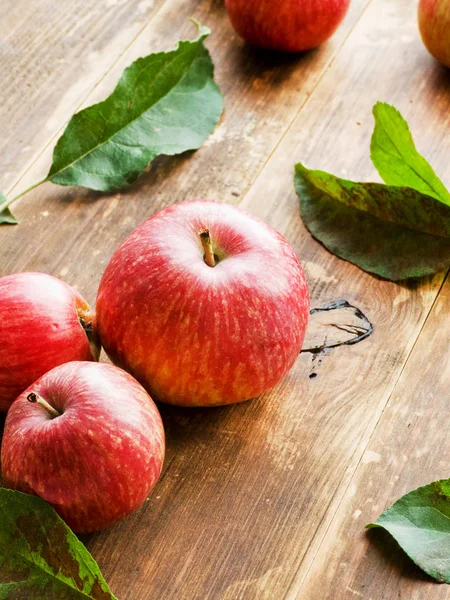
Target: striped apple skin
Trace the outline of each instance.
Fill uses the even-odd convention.
[[[332,36],[347,12],[350,5],[350,0],[224,0],[232,24],[237,33],[250,44],[268,49],[289,52],[300,52],[319,46]]]
[[[152,399],[137,381],[117,367],[103,363],[83,362],[71,362],[55,368],[40,378],[18,397],[7,414],[1,451],[3,481],[10,488],[40,496],[50,504],[74,531],[86,533],[102,529],[126,516],[142,504],[158,480],[163,463],[165,446],[163,425],[158,411]],[[31,403],[26,399],[30,392],[38,394],[61,414],[53,418],[41,405]]]
[[[228,204],[197,200],[174,205],[154,215],[131,234],[114,254],[101,280],[96,307],[99,331],[102,344],[111,360],[131,373],[158,400],[175,405],[190,406],[206,406],[230,404],[250,399],[270,389],[285,376],[295,362],[303,342],[309,311],[309,296],[304,274],[297,256],[286,240],[269,225]],[[205,228],[209,229],[214,251],[219,260],[215,267],[206,265],[199,233]]]
[[[6,411],[19,394],[40,376],[54,367],[69,361],[79,360],[92,361],[98,359],[99,347],[95,340],[96,332],[95,316],[86,302],[76,290],[58,279],[47,274],[27,272],[9,275],[0,279],[0,411]],[[80,319],[90,328],[90,341]]]
[[[450,0],[420,0],[418,10],[418,21],[420,33],[425,46],[432,56],[446,66],[450,68]]]

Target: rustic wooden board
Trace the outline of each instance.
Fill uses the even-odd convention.
[[[222,122],[205,147],[193,155],[155,161],[148,174],[124,193],[108,196],[48,185],[20,200],[15,211],[23,223],[17,228],[1,228],[0,274],[30,269],[47,271],[75,285],[92,301],[105,262],[128,232],[160,207],[198,195],[239,204],[270,222],[290,239],[304,262],[315,307],[342,297],[363,310],[375,325],[374,335],[357,345],[339,348],[320,357],[302,353],[290,375],[274,390],[260,399],[238,406],[208,410],[183,410],[161,406],[169,446],[163,477],[144,507],[124,521],[86,540],[120,600],[164,598],[182,600],[311,598],[301,585],[342,500],[376,424],[411,351],[442,282],[443,275],[406,285],[395,285],[370,276],[333,257],[309,237],[301,223],[292,183],[294,160],[350,176],[374,177],[368,158],[372,103],[379,99],[395,102],[409,120],[420,148],[444,176],[448,149],[448,81],[422,49],[415,28],[415,15],[408,0],[355,0],[346,21],[332,41],[321,49],[298,57],[273,56],[246,48],[231,31],[222,2],[206,0],[168,0],[87,100],[88,104],[103,98],[112,88],[122,68],[138,55],[170,46],[179,38],[194,34],[186,19],[192,15],[215,31],[208,43],[217,67],[217,78],[225,95],[226,111]],[[20,185],[46,172],[49,151],[44,151]],[[311,589],[323,594],[320,569]]]
[[[0,260],[0,274],[28,270],[44,270],[78,286],[90,301],[94,301],[97,284],[106,262],[119,242],[147,216],[169,203],[199,196],[237,203],[241,194],[247,190],[304,102],[333,59],[347,35],[367,4],[368,0],[355,2],[342,27],[330,42],[319,50],[297,57],[273,57],[250,50],[239,41],[229,25],[222,3],[194,0],[170,0],[142,32],[121,59],[89,96],[84,105],[88,105],[104,98],[113,88],[124,67],[137,57],[151,51],[171,48],[178,39],[195,36],[195,29],[189,21],[191,15],[216,31],[209,43],[217,69],[217,79],[226,97],[226,107],[223,122],[203,148],[193,155],[188,153],[180,157],[155,160],[149,173],[121,195],[102,195],[73,188],[63,188],[48,184],[29,194],[14,205],[14,212],[22,222],[19,228],[2,228],[2,253]],[[44,177],[51,161],[52,147],[45,150],[20,183],[19,190]],[[40,237],[39,243],[22,251],[24,240],[32,240],[37,229]],[[251,107],[251,127],[247,123]],[[272,117],[267,117],[269,106]]]
[[[302,446],[302,458],[314,476],[305,477],[298,503],[296,530],[291,535],[297,539],[299,555],[304,554],[296,572],[289,566],[292,575],[288,598],[312,598],[310,588],[303,592],[302,583],[351,478],[418,334],[442,279],[439,275],[433,280],[399,285],[381,281],[333,257],[311,241],[297,217],[297,198],[285,183],[292,174],[292,167],[285,157],[293,157],[311,167],[322,168],[350,178],[378,179],[368,159],[368,149],[372,128],[371,107],[378,99],[396,104],[409,121],[418,145],[445,180],[449,142],[449,83],[446,71],[435,64],[424,51],[417,36],[415,14],[406,0],[396,3],[376,1],[371,4],[320,84],[244,200],[242,205],[283,231],[302,257],[309,273],[313,299],[320,304],[342,296],[368,315],[375,328],[373,336],[360,345],[324,356],[308,396],[308,405],[301,417],[301,425],[307,432],[307,452],[303,450],[305,442],[303,428],[289,440]],[[313,585],[318,599],[324,596],[320,571]],[[305,471],[299,463],[297,476],[300,480]],[[374,32],[373,23],[378,22],[385,27]],[[291,497],[291,519],[295,521],[293,501]],[[386,77],[386,66],[389,62],[390,70]]]
[[[2,25],[2,35],[0,43],[0,79],[2,83],[2,98],[0,114],[0,130],[2,134],[2,144],[0,150],[0,188],[6,193],[28,169],[94,87],[163,5],[165,0],[141,0],[137,2],[125,2],[121,0],[73,0],[62,2],[47,0],[31,3],[26,0],[3,0],[0,4],[0,21]]]
[[[314,600],[371,598],[375,600],[399,598],[411,600],[441,600],[450,598],[449,585],[437,585],[411,562],[387,533],[380,530],[364,532],[364,525],[377,519],[382,511],[407,492],[435,480],[449,477],[450,449],[448,442],[448,432],[450,428],[450,407],[448,397],[450,377],[450,332],[446,321],[450,310],[450,284],[447,280],[429,317],[371,439],[350,482],[345,496],[327,532],[309,575],[298,597]]]

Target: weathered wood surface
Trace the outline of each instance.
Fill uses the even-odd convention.
[[[45,96],[35,111],[21,89],[10,86],[13,99],[7,98],[17,115],[0,111],[0,124],[10,127],[8,136],[34,146],[24,163],[19,141],[11,145],[13,160],[3,144],[0,153],[14,165],[2,186],[26,185],[46,172],[50,155],[48,145],[78,104],[98,101],[111,90],[123,67],[139,55],[171,46],[179,38],[195,35],[187,20],[191,15],[214,30],[209,42],[226,105],[225,117],[205,147],[194,154],[155,161],[149,172],[127,191],[111,196],[47,185],[19,201],[14,211],[22,221],[19,227],[1,228],[0,274],[37,269],[62,277],[93,301],[101,272],[118,243],[143,219],[165,205],[193,197],[207,197],[238,204],[270,222],[290,240],[304,262],[314,307],[342,298],[361,309],[375,326],[374,334],[358,345],[341,347],[321,356],[303,352],[289,376],[270,394],[243,405],[211,410],[183,410],[160,406],[167,432],[168,450],[163,476],[144,507],[121,523],[86,540],[119,599],[216,599],[347,598],[347,586],[365,598],[394,598],[403,585],[396,566],[370,545],[371,565],[362,573],[367,542],[363,529],[365,515],[353,520],[354,510],[362,510],[362,501],[353,509],[352,481],[367,481],[367,473],[361,471],[370,438],[400,442],[379,416],[395,402],[397,388],[414,382],[414,370],[407,380],[409,354],[416,361],[422,327],[443,281],[443,275],[403,285],[381,281],[336,258],[311,239],[302,224],[292,183],[294,161],[357,178],[375,177],[368,159],[372,105],[377,99],[394,103],[409,120],[419,147],[445,179],[450,140],[449,81],[447,73],[432,62],[419,41],[411,0],[354,0],[348,17],[331,42],[321,49],[298,57],[280,57],[249,49],[231,32],[221,0],[170,0],[145,4],[144,16],[136,16],[144,4],[103,1],[99,12],[77,2],[67,3],[73,20],[83,14],[94,45],[101,30],[108,61],[98,46],[90,65],[81,71],[78,56],[95,51],[83,40],[68,49],[57,35],[35,46],[44,58],[46,44],[65,60],[61,83],[52,68],[32,83]],[[436,472],[423,466],[409,473],[399,462],[397,487],[387,489],[388,461],[370,475],[379,511],[404,491],[432,479]],[[23,65],[31,48],[16,39],[26,26],[10,1],[12,23],[5,47],[19,47]],[[53,14],[49,3],[44,15],[57,28],[59,13]],[[340,563],[352,563],[338,587]],[[429,456],[439,456],[442,449],[431,439]],[[431,361],[435,354],[424,344],[421,359]],[[405,432],[404,441],[407,456],[412,442]],[[366,597],[364,586],[377,586]],[[30,120],[31,143],[24,120]],[[109,27],[98,27],[99,18]]]
[[[302,425],[308,433],[308,451],[302,458],[317,478],[309,477],[302,493],[302,506],[297,515],[303,525],[316,527],[308,548],[301,547],[305,556],[291,580],[287,598],[312,598],[313,589],[317,599],[324,597],[323,571],[303,590],[303,582],[330,524],[337,521],[335,512],[346,493],[351,479],[418,335],[443,277],[406,284],[394,284],[378,280],[325,253],[320,245],[312,243],[297,217],[297,199],[287,186],[281,185],[292,171],[286,157],[293,157],[312,167],[322,168],[350,178],[378,179],[369,160],[368,150],[372,128],[371,107],[377,99],[395,104],[409,121],[418,146],[431,161],[446,183],[450,184],[446,168],[449,145],[450,82],[447,71],[434,63],[423,50],[417,34],[416,16],[407,0],[394,3],[380,0],[372,2],[330,69],[243,202],[244,207],[268,220],[273,225],[282,228],[308,267],[313,266],[312,295],[316,302],[343,297],[363,310],[375,327],[374,334],[360,345],[340,350],[324,357],[318,377],[313,380],[313,386],[320,386],[316,394],[323,404],[316,404],[308,392],[309,410],[301,417]],[[259,200],[263,194],[271,198],[276,211],[267,210]],[[318,509],[323,517],[320,522],[314,514]],[[382,479],[373,485],[378,488],[385,483]],[[334,583],[326,591],[333,595]],[[380,23],[375,32],[373,23]]]
[[[359,459],[358,468],[349,482],[344,498],[329,527],[301,592],[297,597],[310,600],[373,599],[442,600],[450,598],[449,585],[437,585],[411,562],[387,533],[380,530],[364,531],[364,525],[377,519],[381,512],[404,494],[418,487],[449,476],[450,450],[448,435],[450,428],[450,407],[448,393],[450,378],[450,331],[445,322],[450,311],[450,283],[447,279],[375,430]]]
[[[72,0],[65,2],[41,1],[33,3],[25,1],[3,0],[0,4],[0,20],[2,27],[0,46],[0,78],[2,83],[0,119],[1,142],[0,153],[0,176],[2,191],[7,192],[32,164],[94,87],[157,13],[166,0],[142,0],[138,2],[125,2],[113,0]]]

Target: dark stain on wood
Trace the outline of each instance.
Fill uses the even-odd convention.
[[[304,345],[301,351],[302,353],[309,352],[315,354],[323,353],[324,350],[338,347],[344,345],[352,345],[361,342],[372,334],[374,328],[372,324],[364,313],[358,308],[352,305],[347,300],[336,300],[322,307],[312,309],[310,312],[310,319]]]

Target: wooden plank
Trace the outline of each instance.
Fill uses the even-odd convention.
[[[281,526],[290,545],[285,556],[295,556],[297,560],[287,559],[282,563],[291,576],[290,590],[286,598],[322,599],[329,590],[324,588],[323,575],[327,567],[327,558],[321,564],[312,583],[304,592],[302,582],[348,485],[374,427],[379,418],[442,281],[442,277],[400,285],[378,280],[333,257],[311,241],[298,218],[297,198],[287,182],[292,178],[292,164],[295,160],[351,178],[375,179],[375,172],[368,160],[368,150],[372,126],[371,107],[378,100],[388,101],[398,106],[409,121],[419,147],[445,179],[449,149],[450,102],[447,73],[426,54],[417,35],[415,17],[407,0],[394,3],[376,0],[369,7],[328,73],[306,105],[241,205],[264,218],[288,236],[307,266],[314,305],[342,297],[363,310],[375,327],[374,335],[359,346],[344,348],[324,356],[316,377],[303,393],[307,400],[306,406],[297,408],[295,391],[289,393],[285,410],[291,421],[291,433],[286,439],[287,448],[296,448],[300,455],[294,463],[294,480],[288,490],[282,489],[291,511]],[[295,380],[299,382],[305,379],[305,371],[299,371]],[[333,588],[330,577],[328,581],[330,593]],[[292,425],[292,419],[298,419],[297,427]],[[374,23],[384,24],[375,30]],[[309,358],[312,367],[317,359]]]
[[[2,133],[2,144],[0,150],[0,187],[6,192],[16,183],[18,179],[30,166],[96,84],[157,12],[165,0],[143,0],[131,3],[120,0],[72,0],[64,2],[55,2],[47,0],[31,3],[26,0],[3,0],[0,4],[0,21],[2,25],[2,37],[0,41],[0,79],[2,83],[2,102],[0,114],[0,129]]]
[[[218,68],[217,77],[226,96],[226,112],[223,123],[209,144],[192,157],[158,161],[149,174],[129,191],[111,198],[47,185],[19,202],[16,212],[23,222],[18,228],[2,229],[2,273],[28,269],[46,270],[76,285],[92,301],[103,266],[119,241],[146,216],[167,203],[198,195],[236,202],[251,184],[306,98],[315,86],[366,5],[366,1],[354,2],[346,22],[334,39],[321,50],[299,57],[272,57],[245,48],[232,33],[222,5],[205,2],[180,2],[169,4],[121,61],[125,64],[143,52],[141,46],[166,47],[179,36],[192,33],[185,23],[191,13],[216,31],[209,44]],[[120,598],[174,597],[178,598],[237,597],[243,587],[260,595],[261,587],[284,589],[290,573],[264,554],[261,562],[257,545],[266,538],[264,523],[271,534],[269,549],[278,540],[284,544],[286,528],[277,537],[273,532],[278,519],[278,504],[284,519],[290,510],[278,497],[274,476],[279,472],[284,479],[280,487],[289,489],[290,470],[282,465],[287,452],[278,449],[289,432],[283,432],[288,404],[270,429],[273,440],[268,444],[267,424],[282,392],[276,391],[269,404],[265,399],[237,407],[207,411],[174,411],[162,408],[168,439],[168,454],[163,478],[146,506],[134,516],[90,540],[89,544]],[[304,387],[294,371],[284,384],[292,395]],[[261,487],[261,480],[271,475],[267,497]],[[249,467],[267,462],[269,473]],[[112,87],[112,76],[101,86],[104,94]],[[250,553],[249,536],[254,535],[255,551]],[[264,510],[257,521],[251,517],[261,506]],[[100,88],[87,102],[100,98]],[[268,562],[270,572],[260,577]],[[39,241],[30,245],[38,232]],[[280,583],[270,582],[280,576]],[[164,566],[174,564],[177,570]]]
[[[402,60],[405,46],[388,34],[372,42],[373,21],[380,10],[390,18],[391,26],[399,24],[401,35],[411,34],[412,24],[406,17],[410,10],[405,0],[393,9],[389,2],[377,2],[363,19],[242,204],[263,217],[287,235],[305,261],[315,304],[342,297],[363,309],[377,326],[374,335],[362,344],[325,355],[315,380],[309,380],[312,358],[302,355],[290,375],[276,390],[254,403],[208,413],[162,408],[169,439],[168,466],[161,484],[143,513],[128,521],[138,548],[145,544],[153,560],[142,561],[139,573],[132,570],[139,553],[124,542],[122,525],[93,539],[91,547],[104,566],[118,592],[127,595],[126,580],[135,594],[151,597],[163,591],[166,598],[282,598],[303,576],[315,550],[315,540],[320,540],[347,485],[349,477],[393,387],[439,287],[442,276],[405,286],[382,282],[330,256],[307,235],[298,218],[297,201],[292,190],[292,162],[296,158],[357,177],[373,174],[361,157],[366,156],[371,128],[357,125],[357,121],[368,122],[372,103],[381,97],[396,102],[417,131],[433,100],[422,86],[414,87],[405,99],[404,82],[418,80],[417,68],[423,80],[427,71],[431,85],[440,83],[424,54],[406,68]],[[446,163],[441,149],[445,136],[444,130],[432,139],[418,135],[419,147],[424,148],[439,171]],[[447,117],[444,92],[437,103],[442,108],[427,119],[431,126]],[[393,65],[392,79],[386,80],[380,67],[389,58]],[[182,168],[178,174],[180,187],[191,184]],[[369,55],[375,67],[371,73],[366,67]],[[128,549],[132,554],[124,565],[123,555]],[[329,142],[323,151],[324,141],[333,140],[334,153]]]
[[[411,562],[387,533],[380,531],[364,532],[364,525],[377,519],[381,512],[404,494],[420,486],[449,476],[450,452],[448,437],[450,426],[450,409],[448,399],[450,372],[449,352],[450,334],[447,319],[450,309],[450,283],[448,278],[419,338],[352,479],[346,494],[328,530],[304,586],[297,598],[320,600],[404,598],[410,600],[449,600],[450,590],[447,585],[437,585]]]
[[[356,121],[367,122],[372,102],[387,93],[415,126],[410,97],[421,107],[427,97],[423,87],[416,88],[405,98],[404,87],[426,63],[403,64],[404,47],[387,30],[398,24],[400,32],[410,31],[408,2],[401,0],[393,8],[387,0],[373,0],[374,9],[365,15],[242,204],[268,220],[290,239],[305,262],[315,305],[343,297],[364,310],[375,324],[375,334],[360,345],[336,350],[316,361],[316,379],[309,379],[313,359],[304,353],[286,380],[274,391],[251,403],[208,411],[161,408],[168,436],[168,453],[163,478],[145,506],[133,516],[87,541],[119,598],[281,598],[285,596],[296,573],[298,580],[303,576],[316,540],[320,540],[394,383],[422,325],[442,278],[438,276],[415,285],[399,286],[379,281],[330,256],[308,236],[301,224],[292,184],[293,161],[302,159],[318,166],[363,177],[371,172],[361,157],[366,155],[370,129],[356,125]],[[172,2],[159,14],[146,38],[153,45],[182,30],[188,12],[213,27],[217,34],[209,42],[218,70],[218,79],[226,95],[227,109],[223,123],[209,144],[192,157],[157,161],[150,173],[128,191],[113,198],[47,186],[20,202],[16,211],[24,223],[18,228],[2,229],[2,268],[5,272],[35,268],[58,274],[81,289],[92,301],[103,266],[119,241],[148,214],[169,203],[200,194],[238,203],[275,149],[280,137],[312,90],[367,3],[355,1],[345,25],[331,44],[304,57],[277,59],[242,48],[230,31],[221,2]],[[418,136],[438,170],[446,163],[436,144]],[[380,10],[388,15],[391,24],[380,37],[371,32]],[[431,126],[446,114],[445,96],[434,116],[418,111]],[[378,67],[389,59],[392,65],[391,80]],[[139,49],[141,37],[126,56],[127,63]],[[40,239],[33,248],[28,242],[38,230]],[[444,131],[437,131],[437,142],[443,143]],[[373,72],[366,67],[369,55],[374,66]]]
[[[139,56],[149,52],[169,48],[180,38],[192,37],[196,34],[188,18],[193,16],[216,31],[208,43],[216,65],[217,79],[225,96],[226,106],[223,122],[204,147],[193,156],[189,154],[174,158],[154,161],[149,176],[144,176],[131,188],[112,197],[70,188],[62,188],[48,184],[29,194],[14,205],[14,212],[22,221],[20,228],[1,228],[3,254],[0,258],[0,274],[31,269],[43,270],[68,279],[70,283],[83,286],[88,264],[73,253],[74,248],[81,253],[91,239],[103,240],[95,244],[88,268],[92,275],[90,288],[84,291],[93,300],[97,281],[106,261],[119,241],[148,215],[169,203],[192,197],[209,197],[238,204],[241,195],[248,189],[288,126],[327,68],[369,0],[354,2],[344,23],[332,40],[321,49],[299,56],[273,56],[247,48],[232,31],[223,6],[200,0],[173,0],[160,12],[89,96],[84,105],[88,105],[103,99],[114,87],[124,67]],[[37,162],[15,188],[15,193],[46,176],[51,161],[52,147],[44,151]],[[37,229],[40,233],[39,243],[22,253],[24,240],[30,240]],[[87,235],[86,226],[93,230]],[[69,248],[71,259],[66,258]]]

